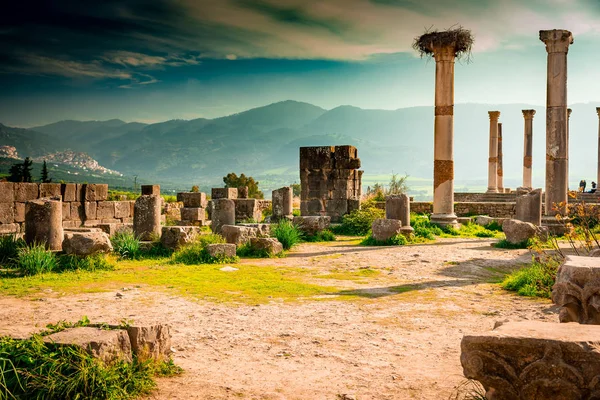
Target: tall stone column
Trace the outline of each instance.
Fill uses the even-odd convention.
[[[536,111],[532,109],[530,110],[522,110],[524,118],[524,146],[523,169],[523,180],[522,187],[526,188],[531,190],[533,188],[532,183],[532,160],[533,138],[532,136],[533,132],[533,119]]]
[[[570,129],[570,117],[572,112],[572,108],[567,108],[567,127],[566,154],[566,159],[567,157],[566,167],[567,191],[569,191],[569,157]]]
[[[504,193],[503,178],[503,161],[502,138],[502,123],[498,123],[498,147],[497,151],[498,155],[497,174],[497,187],[499,193]]]
[[[457,216],[454,212],[454,176],[453,143],[454,77],[455,50],[453,46],[433,47],[434,57],[436,64],[435,99],[434,151],[434,193],[432,222],[445,226],[449,225],[458,226]]]
[[[490,124],[489,137],[489,148],[488,171],[488,186],[487,193],[498,193],[498,187],[497,182],[498,170],[498,120],[500,115],[500,111],[489,111]]]
[[[548,225],[551,230],[560,231],[555,218],[557,212],[565,216],[566,212],[568,181],[568,147],[567,114],[567,57],[569,45],[573,43],[573,38],[571,32],[564,30],[549,30],[540,32],[540,40],[545,43],[548,55],[547,64],[546,144],[546,171],[545,194],[545,211],[544,224]],[[557,210],[552,209],[556,204]]]
[[[597,178],[596,183],[599,184],[600,184],[600,107],[597,107],[596,109],[599,119],[598,141],[598,159],[597,174]]]

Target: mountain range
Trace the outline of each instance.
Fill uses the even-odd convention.
[[[350,106],[342,106],[328,110],[309,104],[289,100],[215,119],[173,120],[151,124],[118,120],[100,121],[63,121],[27,129],[8,127],[0,124],[0,145],[13,145],[21,156],[38,157],[65,150],[87,153],[105,167],[130,176],[136,175],[150,181],[184,187],[199,183],[203,189],[222,184],[221,178],[229,172],[243,173],[256,177],[261,183],[261,189],[266,190],[299,181],[299,146],[352,144],[356,146],[365,172],[363,184],[386,183],[391,173],[409,174],[409,185],[418,192],[431,192],[433,156],[433,107],[416,107],[393,110],[368,110]],[[522,109],[537,109],[534,121],[534,186],[543,187],[545,159],[545,107],[525,104],[460,104],[455,106],[455,173],[457,189],[481,189],[486,185],[489,130],[488,110],[500,110],[503,127],[503,143],[505,187],[515,187],[521,184],[523,146],[523,122]],[[591,181],[596,175],[598,135],[598,118],[594,104],[573,104],[570,129],[570,176],[573,187],[584,177]]]

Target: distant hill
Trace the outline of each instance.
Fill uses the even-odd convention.
[[[394,110],[367,110],[347,105],[328,110],[303,102],[285,101],[216,119],[174,120],[154,124],[126,123],[120,120],[98,121],[64,121],[27,130],[0,126],[0,145],[14,145],[21,155],[41,155],[65,149],[87,152],[103,166],[131,176],[136,175],[151,181],[180,185],[200,184],[204,187],[222,184],[221,178],[229,172],[246,173],[257,177],[266,191],[299,180],[298,146],[351,144],[357,146],[363,166],[365,186],[377,182],[386,183],[392,172],[410,175],[409,185],[430,192],[433,164],[433,107],[417,107]],[[484,104],[460,104],[455,106],[454,144],[456,185],[458,189],[481,188],[486,185],[489,129],[488,110],[500,110],[504,136],[504,165],[505,187],[517,187],[521,182],[523,146],[523,119],[521,110],[532,108],[538,110],[534,120],[534,184],[540,187],[544,185],[545,151],[545,107],[522,104],[494,105]],[[581,179],[593,179],[596,173],[598,120],[594,104],[574,104],[570,128],[570,179],[573,185]]]

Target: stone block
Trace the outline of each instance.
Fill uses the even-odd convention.
[[[206,218],[206,211],[204,208],[196,207],[185,207],[180,209],[180,215],[182,220],[193,221],[204,221]]]
[[[234,244],[208,244],[205,248],[210,256],[215,258],[228,257],[236,257],[236,252],[237,246]]]
[[[160,196],[160,185],[141,185],[141,194],[144,195],[153,195]]]
[[[309,200],[305,200],[301,201],[301,214],[304,216],[319,216],[326,213],[325,200],[317,199],[311,199]]]
[[[66,184],[61,184],[61,189],[62,201],[65,202],[70,202],[81,201],[81,200],[80,196],[78,199],[77,194],[77,185],[73,183],[64,183]]]
[[[560,307],[559,318],[561,322],[576,322],[582,324],[587,324],[600,325],[600,259],[594,257],[568,256],[565,261],[558,270],[557,278],[552,290],[552,301]]]
[[[37,243],[44,244],[48,250],[62,250],[63,233],[62,220],[62,202],[59,200],[40,199],[42,200],[34,200],[26,202],[25,207],[25,240],[28,244]]]
[[[59,183],[41,183],[39,187],[40,193],[39,197],[42,198],[60,198],[62,201],[61,184]]]
[[[152,240],[160,235],[161,231],[161,197],[153,195],[149,196],[143,196],[139,197],[135,202],[135,208],[133,226],[135,235],[142,240]]]
[[[131,216],[131,212],[130,203],[129,201],[115,201],[114,204],[115,211],[114,216],[116,218],[126,218]]]
[[[0,203],[0,224],[11,224],[15,222],[14,202],[10,202],[8,203]]]
[[[327,215],[331,217],[331,222],[340,222],[343,215],[348,214],[348,203],[347,199],[334,199],[326,201],[326,211]]]
[[[402,221],[394,219],[376,219],[372,224],[372,234],[374,239],[378,241],[386,241],[397,235],[401,233],[402,225]]]
[[[271,221],[277,221],[281,219],[291,218],[293,215],[293,191],[292,187],[284,187],[272,191],[272,214]]]
[[[35,200],[39,198],[39,185],[35,183],[14,183],[14,201],[19,202],[24,202],[32,200]]]
[[[211,193],[211,200],[224,199],[237,199],[238,197],[237,188],[212,188]]]
[[[85,220],[85,208],[83,204],[79,202],[71,202],[70,205],[71,208],[70,215],[71,220]]]
[[[251,238],[254,238],[258,236],[258,230],[259,229],[245,226],[228,225],[224,225],[221,229],[221,234],[225,239],[227,243],[238,245],[244,244],[249,242]]]
[[[169,249],[176,250],[185,245],[193,242],[197,238],[200,233],[199,229],[197,227],[189,226],[170,226],[168,227],[162,227],[161,242],[164,247]]]
[[[104,232],[67,232],[64,233],[64,239],[62,244],[64,253],[80,256],[88,256],[98,254],[113,252],[113,247],[110,241],[108,234]]]
[[[15,199],[14,188],[14,183],[10,182],[0,182],[0,203],[11,203],[16,200]]]
[[[238,194],[237,198],[242,199],[247,199],[249,196],[249,190],[248,186],[242,186],[237,188],[238,192]]]
[[[506,240],[511,243],[516,244],[522,243],[536,236],[537,231],[536,226],[530,223],[517,220],[513,219],[509,219],[504,221],[502,225],[502,229],[506,236]]]
[[[81,202],[85,202],[84,193],[85,192],[84,190],[85,184],[76,184],[76,193],[75,191],[76,200],[74,201]]]
[[[335,146],[317,146],[315,147],[300,147],[300,169],[334,169],[334,160],[333,156],[335,151]]]
[[[361,209],[361,205],[360,200],[356,199],[349,199],[348,202],[348,213],[350,213],[354,211],[359,210]]]
[[[22,223],[25,222],[25,203],[14,203],[14,221],[18,223]]]
[[[84,212],[84,219],[87,220],[95,220],[97,217],[97,202],[93,201],[88,201],[84,203],[83,202]]]
[[[541,226],[542,214],[542,189],[538,189],[530,191],[526,194],[522,195],[516,197],[516,215],[515,219],[525,222],[531,223],[537,226]]]
[[[235,207],[235,218],[236,222],[240,222],[245,221],[252,220],[259,223],[262,219],[262,212],[259,206],[259,202],[255,199],[234,199]]]
[[[236,207],[234,201],[229,199],[218,199],[216,200],[212,200],[212,221],[211,228],[214,233],[221,233],[222,226],[227,225],[235,225],[235,217]]]
[[[335,146],[334,153],[334,167],[337,169],[358,169],[361,165],[360,161],[356,147],[348,145],[343,146]]]
[[[485,226],[495,221],[495,220],[496,219],[486,215],[480,215],[475,217],[475,223],[481,226]]]
[[[11,234],[18,233],[22,230],[21,229],[20,225],[17,223],[13,223],[9,224],[0,224],[0,234]]]
[[[94,357],[99,359],[108,364],[121,360],[128,362],[132,362],[131,342],[129,336],[125,330],[109,330],[92,327],[78,327],[76,328],[69,328],[57,333],[46,336],[42,339],[47,343],[52,343],[60,345],[72,345],[80,347]]]
[[[119,224],[123,221],[121,219],[113,218],[104,218],[106,219],[101,219],[101,224]]]
[[[83,184],[82,189],[83,195],[86,202],[99,201],[103,201],[107,200],[108,196],[108,184]]]
[[[283,251],[283,245],[275,238],[250,238],[250,245],[255,249],[261,251],[263,250],[272,255],[277,255]]]
[[[140,356],[143,359],[149,357],[156,360],[166,360],[171,353],[171,335],[170,326],[166,324],[156,324],[158,325],[138,326],[128,326],[126,330],[129,337],[133,354]]]
[[[70,220],[64,221],[63,219],[63,230],[66,231],[70,229],[79,228],[81,225],[81,221],[79,220]]]
[[[85,220],[82,225],[84,226],[82,227],[98,227],[102,222],[101,220],[93,219],[89,220]]]
[[[97,203],[96,218],[97,219],[114,219],[115,217],[115,202],[109,201],[101,201]]]
[[[391,195],[386,197],[385,209],[386,213],[386,219],[392,219],[401,220],[404,226],[410,226],[410,200],[408,195],[404,194],[398,195]]]
[[[183,207],[197,208],[199,207],[206,208],[207,204],[206,194],[201,192],[184,192],[182,193],[178,193],[178,201],[183,202]]]
[[[262,236],[269,236],[271,232],[271,225],[267,223],[244,223],[240,224],[237,224],[236,226],[253,228],[257,229],[257,234],[259,237]]]
[[[587,325],[525,321],[504,323],[492,331],[465,335],[461,343],[461,361],[465,377],[479,381],[486,390],[485,398],[491,400],[594,399],[600,397],[600,387],[598,383],[600,370],[600,327]]]
[[[62,219],[63,221],[67,220],[70,220],[71,204],[69,203],[64,203],[63,201],[62,206]]]
[[[294,225],[295,225],[301,230],[308,235],[314,235],[323,230],[328,229],[331,223],[331,218],[328,216],[296,216],[293,220]]]

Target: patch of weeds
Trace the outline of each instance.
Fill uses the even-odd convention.
[[[15,235],[8,235],[4,236],[0,236],[0,265],[9,266],[14,263],[18,255],[19,249],[25,247],[26,245],[24,240],[19,238]]]
[[[326,230],[321,231],[314,235],[304,235],[302,239],[307,242],[331,242],[336,240],[336,237],[334,233],[330,230],[326,229]]]
[[[417,226],[419,227],[414,228],[413,234],[417,237],[418,237],[429,240],[435,240],[435,235],[431,230],[427,228],[422,226]]]
[[[350,213],[343,216],[341,224],[333,227],[332,228],[333,233],[343,235],[349,235],[360,236],[367,235],[371,229],[374,220],[385,217],[385,211],[374,207],[369,207],[359,210],[355,210]]]
[[[241,244],[237,249],[236,253],[238,257],[251,258],[269,258],[276,256],[269,252],[265,249],[258,249],[249,243]]]
[[[302,240],[302,233],[297,226],[294,225],[291,221],[287,220],[283,220],[278,222],[275,226],[271,228],[271,236],[277,238],[282,245],[284,250],[288,250],[297,244]]]
[[[118,254],[121,259],[130,259],[134,260],[140,258],[142,252],[141,249],[141,243],[139,239],[131,232],[122,231],[117,233],[111,238],[111,242],[113,246],[114,252]]]
[[[531,264],[524,268],[517,270],[506,276],[501,285],[505,290],[513,291],[522,296],[547,298],[551,298],[552,286],[554,285],[558,268],[560,264],[559,259],[549,257],[543,260],[534,258]]]
[[[72,271],[86,271],[109,270],[114,270],[114,265],[109,262],[104,255],[97,254],[92,256],[82,257],[74,255],[62,255],[58,257],[58,264],[54,270],[55,272]]]
[[[485,225],[484,228],[491,231],[502,232],[502,225],[500,224],[495,220]]]
[[[364,246],[396,246],[405,245],[409,243],[406,237],[400,234],[394,236],[384,241],[380,241],[375,239],[372,234],[368,235],[360,244]]]
[[[170,360],[161,362],[151,360],[143,360],[135,356],[132,362],[118,361],[110,364],[106,364],[90,355],[84,350],[76,346],[59,345],[43,342],[42,335],[34,335],[28,340],[19,340],[6,337],[0,338],[0,362],[2,399],[116,399],[132,399],[149,393],[157,387],[153,377],[175,375],[183,371]]]
[[[206,241],[197,241],[182,247],[173,253],[172,260],[173,263],[177,263],[189,265],[206,264],[236,263],[240,260],[236,257],[230,257],[223,255],[211,256],[206,249],[206,245],[211,244]]]
[[[487,238],[496,237],[498,233],[497,231],[493,231],[474,223],[468,223],[462,225],[458,232],[461,237],[471,237]]]
[[[498,242],[494,244],[493,243],[493,247],[503,249],[526,249],[534,245],[536,243],[530,239],[524,241],[519,243],[512,243],[507,240],[507,239],[503,239]]]
[[[23,275],[35,275],[55,271],[58,266],[58,261],[56,256],[53,252],[47,251],[43,244],[34,243],[28,246],[22,247],[18,249],[18,253],[14,265]]]

